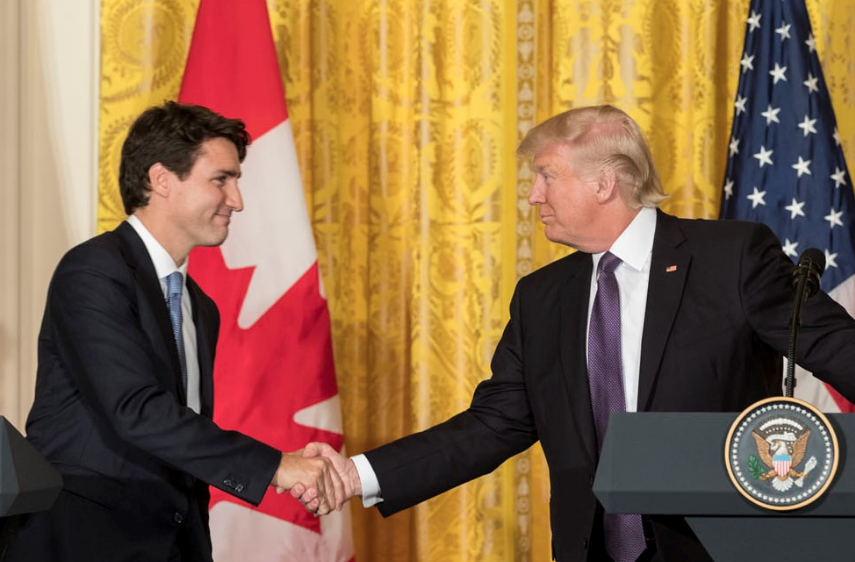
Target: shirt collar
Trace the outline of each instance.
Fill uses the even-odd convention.
[[[174,261],[170,255],[149,231],[135,214],[128,217],[127,221],[135,230],[142,240],[154,265],[158,279],[163,279],[175,271],[182,273],[182,278],[186,281],[186,276],[189,257],[185,259],[181,267],[177,267]]]
[[[651,256],[657,218],[656,208],[643,207],[633,220],[614,242],[608,251],[618,257],[622,262],[638,271],[642,271],[645,265]],[[604,252],[593,254],[594,272]]]

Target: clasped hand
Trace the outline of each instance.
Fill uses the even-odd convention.
[[[290,453],[283,453],[279,468],[272,483],[277,493],[282,493],[287,490],[312,513],[320,516],[342,508],[345,502],[354,496],[361,494],[361,485],[358,474],[352,460],[340,454],[327,443],[309,443],[304,449]]]

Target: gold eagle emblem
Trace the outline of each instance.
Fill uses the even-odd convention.
[[[815,467],[817,463],[815,456],[809,459],[802,471],[795,470],[803,463],[811,430],[792,418],[784,417],[777,417],[765,423],[760,427],[752,432],[757,446],[758,455],[768,469],[759,478],[765,481],[771,481],[772,486],[777,490],[783,492],[788,491],[794,484],[798,487],[803,487],[804,479]]]

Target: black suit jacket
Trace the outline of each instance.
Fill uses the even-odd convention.
[[[479,384],[469,409],[438,426],[366,453],[377,474],[384,501],[377,507],[386,516],[495,469],[503,461],[540,440],[550,469],[553,555],[560,562],[574,562],[597,558],[589,553],[603,512],[591,489],[598,458],[588,382],[585,337],[592,268],[592,256],[579,251],[520,279],[510,306],[510,318],[492,360],[492,378]],[[640,363],[638,411],[740,411],[756,400],[781,393],[782,357],[787,347],[792,296],[791,281],[793,265],[770,230],[759,224],[724,221],[682,220],[659,212],[654,240]],[[851,399],[855,398],[855,377],[847,376],[855,362],[855,321],[823,292],[811,298],[804,309],[797,361]],[[661,559],[679,561],[708,559],[682,520],[653,520]]]
[[[222,430],[212,422],[213,402],[212,372],[219,320],[216,306],[189,277],[186,284],[193,306],[201,381],[201,415],[186,408],[177,351],[165,300],[151,260],[141,239],[127,222],[113,231],[100,235],[69,251],[59,264],[51,282],[38,344],[39,360],[35,401],[27,421],[27,438],[63,474],[64,490],[51,511],[26,518],[9,555],[13,560],[166,560],[179,544],[184,560],[210,560],[211,548],[207,524],[208,483],[255,505],[261,501],[281,457],[277,450],[241,434]]]

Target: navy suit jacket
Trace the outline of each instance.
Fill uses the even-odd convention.
[[[127,222],[115,230],[96,237],[70,250],[59,263],[51,282],[38,344],[39,359],[35,400],[27,422],[27,439],[63,474],[64,490],[51,511],[27,517],[9,554],[11,560],[166,560],[178,544],[185,560],[210,560],[211,548],[207,523],[208,483],[252,504],[259,504],[279,463],[280,452],[240,433],[220,430],[213,422],[213,364],[219,324],[217,307],[189,277],[187,282],[197,334],[201,387],[201,414],[186,408],[177,351],[165,300],[151,260],[141,239]]]
[[[591,254],[577,252],[520,279],[510,306],[510,318],[492,360],[492,378],[479,384],[469,409],[440,425],[366,453],[378,477],[384,501],[377,507],[386,516],[493,470],[506,459],[540,440],[548,463],[551,487],[550,503],[554,558],[560,562],[575,562],[598,559],[591,551],[603,511],[591,490],[598,458],[588,382],[585,338],[592,268]],[[788,345],[793,265],[770,230],[760,224],[724,221],[683,220],[658,212],[654,241],[640,361],[638,411],[737,412],[764,397],[781,394],[782,360]],[[850,375],[855,359],[855,321],[836,303],[821,292],[809,300],[804,309],[797,362],[828,382],[850,400],[855,399],[855,377]],[[653,519],[660,560],[702,560],[707,557],[682,520]]]

